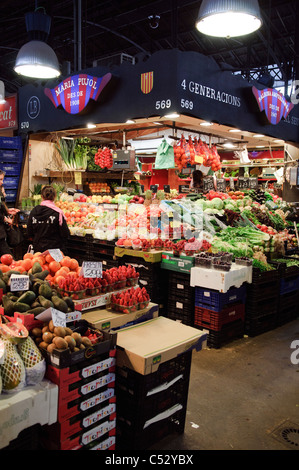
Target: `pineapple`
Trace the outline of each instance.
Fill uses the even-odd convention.
[[[32,386],[40,383],[43,378],[45,374],[46,367],[46,363],[40,351],[33,340],[29,335],[27,338],[17,345],[19,354],[25,366],[26,374],[26,385]]]
[[[5,346],[5,353],[3,361],[0,365],[0,373],[2,381],[3,392],[9,393],[21,390],[25,386],[26,374],[25,367],[23,362],[17,351],[16,347],[11,341],[7,339],[3,339]]]
[[[23,361],[26,368],[30,368],[34,366],[38,363],[43,359],[40,351],[30,336],[28,336],[25,340],[18,344],[18,352],[20,356]]]

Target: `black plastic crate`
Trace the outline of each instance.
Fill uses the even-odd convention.
[[[192,355],[192,351],[187,352],[182,354],[159,365],[159,367],[156,371],[146,375],[143,375],[131,369],[116,367],[116,386],[119,387],[135,399],[137,404],[139,400],[142,401],[147,394],[160,385],[172,381],[178,376],[183,375],[185,380],[189,382]]]
[[[254,317],[245,316],[245,332],[248,336],[253,337],[274,329],[277,325],[277,311],[273,311],[265,314]]]
[[[280,326],[291,321],[295,319],[299,316],[299,291],[293,291],[280,296],[279,300],[278,315],[277,313],[276,326]]]
[[[170,296],[167,301],[166,308],[166,316],[171,319],[175,320],[179,320],[188,325],[193,327],[194,319],[194,312],[195,308],[194,301],[192,302],[188,299],[182,299],[178,297]]]
[[[140,431],[133,430],[128,422],[120,418],[117,413],[116,442],[116,450],[144,450],[148,449],[153,445],[168,436],[175,434],[181,434],[184,432],[186,415],[186,406],[182,406],[182,407],[169,416],[154,423],[153,423]]]
[[[117,413],[120,419],[125,420],[130,426],[133,431],[142,431],[146,423],[156,416],[168,410],[178,403],[183,404],[187,403],[188,383],[183,376],[179,376],[173,385],[166,384],[167,389],[158,391],[145,397],[137,403],[135,399],[131,397],[128,393],[124,392],[121,387],[116,386],[117,406]]]
[[[190,273],[182,273],[173,271],[169,271],[168,280],[168,288],[170,292],[174,292],[178,294],[183,294],[188,296],[193,295],[194,288],[190,285]]]
[[[243,337],[244,333],[244,321],[240,319],[236,320],[236,321],[223,325],[220,331],[208,330],[209,332],[207,336],[207,347],[218,349],[227,344],[235,340]],[[207,328],[200,327],[194,326],[202,330],[207,330]]]
[[[291,276],[285,277],[280,280],[280,293],[281,295],[296,291],[299,291],[299,276],[297,275],[293,276]]]
[[[245,309],[245,317],[258,318],[258,317],[268,313],[273,313],[273,312],[277,313],[279,304],[279,295],[277,290],[276,294],[271,297],[262,299],[256,299],[252,297],[248,296],[247,299]]]
[[[252,270],[252,284],[264,284],[262,283],[278,280],[280,276],[279,271],[278,269],[262,272],[261,272],[259,268],[253,267]]]
[[[286,262],[281,261],[272,260],[271,259],[270,264],[274,266],[279,272],[280,277],[285,278],[289,277],[290,276],[299,276],[299,265],[297,266],[287,266],[287,264],[286,263],[288,259],[291,259],[287,257],[286,258]],[[299,263],[299,259],[298,262]]]
[[[258,301],[262,299],[267,299],[271,298],[279,293],[280,287],[280,281],[281,280],[278,279],[274,280],[261,283],[255,284],[248,284],[247,288],[247,292],[246,296],[248,301],[250,302],[254,301]]]

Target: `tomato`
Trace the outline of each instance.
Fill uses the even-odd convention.
[[[6,265],[8,266],[13,262],[13,258],[12,255],[8,254],[3,254],[5,255],[2,255],[0,259],[1,263]]]

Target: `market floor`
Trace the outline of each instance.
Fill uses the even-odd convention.
[[[219,349],[210,348],[197,352],[193,350],[185,429],[184,434],[176,434],[169,436],[150,448],[157,450],[299,450],[299,319],[298,319],[255,337],[246,337],[235,340]],[[296,350],[291,348],[291,342],[298,341]]]

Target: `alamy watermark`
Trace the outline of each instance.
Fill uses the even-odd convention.
[[[292,82],[291,95],[291,102],[295,105],[299,103],[299,80],[296,80]]]
[[[295,350],[291,353],[291,354],[290,358],[293,365],[298,365],[299,363],[299,340],[295,340],[293,341],[292,342],[290,348]]]

